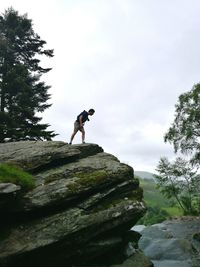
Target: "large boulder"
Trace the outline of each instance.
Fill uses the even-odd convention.
[[[13,143],[0,144],[0,162],[14,164],[33,174],[36,179],[35,188],[28,192],[22,192],[8,209],[1,209],[2,214],[0,236],[0,266],[13,267],[18,265],[22,266],[85,266],[89,266],[94,263],[97,258],[112,252],[116,253],[123,250],[127,243],[134,242],[131,236],[127,239],[127,231],[145,214],[146,208],[142,200],[143,195],[137,179],[134,179],[133,169],[128,165],[120,163],[117,158],[104,152],[102,148],[94,144],[75,145],[71,146],[63,142],[22,141]]]
[[[155,267],[175,267],[179,266],[184,267],[195,267],[200,266],[200,217],[186,217],[188,216],[175,219],[162,222],[162,223],[146,227],[140,232],[142,236],[139,242],[139,246],[152,261],[155,265]],[[132,228],[136,230],[136,227]]]

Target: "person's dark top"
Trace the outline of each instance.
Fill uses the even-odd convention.
[[[79,119],[82,114],[82,120],[83,124],[87,119],[89,122],[88,113],[88,112],[84,110],[84,111],[80,113],[77,117],[77,120],[75,121],[79,122]]]

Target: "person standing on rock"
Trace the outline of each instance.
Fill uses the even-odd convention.
[[[84,145],[85,141],[85,136],[84,123],[89,120],[88,116],[92,116],[95,112],[95,110],[93,109],[89,109],[88,113],[86,110],[85,112],[85,110],[78,115],[76,120],[74,124],[74,130],[71,136],[71,138],[69,144],[71,145],[74,138],[78,131],[80,131],[82,134],[82,142]]]

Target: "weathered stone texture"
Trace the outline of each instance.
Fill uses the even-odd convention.
[[[146,208],[142,200],[142,191],[137,180],[133,176],[133,170],[130,166],[123,164],[115,157],[104,152],[102,148],[94,144],[75,145],[71,146],[63,142],[26,141],[13,143],[0,144],[0,162],[13,163],[32,173],[36,179],[36,185],[34,189],[20,195],[9,209],[1,210],[3,217],[1,222],[0,249],[0,266],[11,267],[20,262],[20,266],[81,266],[80,262],[87,264],[88,259],[92,260],[114,249],[121,249],[124,245],[124,237],[129,230],[145,212]]]

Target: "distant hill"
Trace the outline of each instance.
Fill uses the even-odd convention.
[[[134,171],[135,176],[139,176],[140,178],[154,180],[154,175],[153,177],[154,174],[149,172],[141,171]]]
[[[178,216],[182,216],[183,214],[177,204],[171,201],[171,202],[162,195],[156,186],[155,180],[147,178],[139,178],[140,185],[143,190],[143,194],[144,200],[148,208],[147,212],[144,216],[144,217],[139,220],[137,224],[149,225],[159,223],[171,217]],[[137,175],[141,177],[141,173],[143,173],[153,175],[153,174],[146,172],[136,172],[135,176]],[[150,177],[152,176],[147,176]]]

